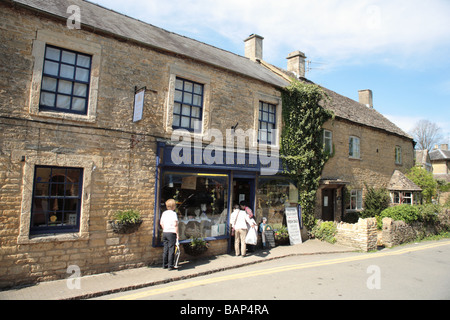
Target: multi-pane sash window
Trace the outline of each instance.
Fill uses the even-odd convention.
[[[174,130],[179,128],[186,129],[192,132],[201,132],[202,124],[202,115],[204,86],[201,84],[179,78],[177,78],[175,85],[173,116],[173,121],[172,126]]]
[[[83,169],[79,168],[54,167],[44,166],[36,166],[35,170],[31,217],[30,234],[75,232],[79,231],[80,215],[80,210],[82,195],[82,185]]]
[[[80,114],[87,114],[88,101],[92,56],[47,45],[45,51],[43,71],[39,106],[40,110]]]
[[[259,122],[258,141],[262,143],[271,144],[275,143],[276,115],[276,105],[271,104],[263,102],[260,102],[259,109]]]
[[[331,154],[333,153],[332,142],[332,132],[328,130],[323,130],[323,134],[324,152]]]
[[[349,157],[359,159],[360,157],[360,139],[356,137],[351,136],[349,139]]]
[[[353,210],[361,210],[363,205],[362,192],[362,190],[351,190],[350,199],[350,201],[348,209]]]

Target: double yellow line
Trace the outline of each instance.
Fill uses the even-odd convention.
[[[298,264],[287,266],[276,267],[262,270],[252,271],[235,274],[204,279],[177,284],[162,288],[156,288],[133,294],[127,295],[112,299],[113,300],[134,300],[181,290],[188,289],[195,287],[222,282],[240,279],[260,276],[294,270],[297,270],[330,265],[342,263],[373,259],[383,257],[400,255],[412,252],[425,250],[443,246],[450,245],[450,241],[443,241],[426,245],[421,245],[417,247],[395,250],[397,249],[377,253],[360,255],[353,257],[326,260],[322,261]]]

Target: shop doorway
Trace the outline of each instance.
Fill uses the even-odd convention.
[[[250,207],[254,214],[255,190],[255,179],[243,178],[233,178],[233,201],[232,205],[239,204],[243,200],[249,208]]]

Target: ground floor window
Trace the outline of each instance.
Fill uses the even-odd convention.
[[[34,178],[32,204],[30,230],[30,234],[55,233],[75,232],[79,231],[81,202],[82,194],[83,169],[79,168],[54,167],[50,166],[36,166]]]
[[[272,176],[270,177],[261,177],[258,179],[256,212],[258,218],[266,217],[272,226],[285,224],[285,207],[297,207],[298,203],[298,189],[294,184],[284,177],[276,177]]]
[[[227,235],[228,201],[228,182],[229,176],[226,174],[218,174],[174,172],[164,172],[161,181],[160,215],[166,210],[165,205],[165,201],[172,198],[176,201],[179,224],[179,231],[180,241],[192,238],[198,238],[219,237]],[[158,226],[161,235],[162,233],[158,221]]]
[[[391,200],[393,204],[411,204],[409,205],[415,204],[419,204],[420,202],[420,195],[417,193],[412,192],[408,191],[393,191],[395,192],[391,192]]]
[[[347,206],[347,210],[362,210],[363,208],[363,203],[362,190],[358,189],[354,189],[356,190],[351,190],[350,195],[350,200]]]

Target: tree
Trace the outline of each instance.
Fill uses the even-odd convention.
[[[406,176],[423,190],[422,192],[423,198],[425,203],[432,203],[432,199],[437,193],[437,189],[438,185],[436,180],[434,179],[432,174],[425,169],[418,167],[412,167],[408,174]]]
[[[434,145],[438,143],[439,141],[443,139],[442,132],[441,128],[437,124],[433,123],[428,120],[419,120],[416,124],[412,130],[411,129],[411,134],[416,142],[417,142],[416,149],[421,150],[426,150],[431,151]]]

